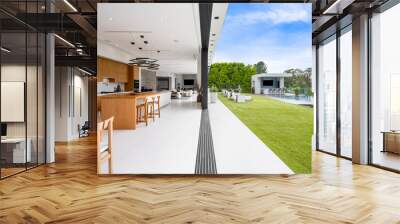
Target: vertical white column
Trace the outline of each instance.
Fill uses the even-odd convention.
[[[352,64],[353,62],[352,71],[352,93],[353,97],[352,102],[352,159],[354,163],[363,164],[368,164],[368,15],[365,14],[353,19],[352,30]]]
[[[55,161],[55,146],[54,142],[55,132],[55,48],[54,35],[50,33],[46,37],[46,97],[46,163],[51,163]]]

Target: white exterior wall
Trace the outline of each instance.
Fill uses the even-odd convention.
[[[279,88],[284,88],[285,87],[284,83],[284,79],[282,76],[280,79]]]

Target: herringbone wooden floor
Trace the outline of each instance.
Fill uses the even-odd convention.
[[[312,175],[277,176],[222,176],[216,177],[176,176],[123,176],[101,177],[96,176],[95,142],[92,137],[81,141],[57,145],[57,162],[51,165],[43,166],[19,175],[0,181],[0,223],[179,223],[375,223],[400,223],[400,175],[371,167],[354,165],[347,161],[317,152],[313,154],[313,167],[314,171]]]

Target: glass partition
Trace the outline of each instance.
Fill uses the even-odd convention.
[[[371,18],[372,52],[371,95],[371,112],[370,116],[371,122],[371,135],[372,145],[370,157],[372,164],[400,171],[400,76],[399,58],[400,46],[400,32],[398,32],[398,21],[400,21],[400,3],[380,14],[376,14]]]
[[[318,52],[318,103],[318,141],[318,149],[324,151],[331,153],[336,153],[336,83],[336,36],[333,36],[319,45]]]
[[[352,37],[351,26],[349,26],[341,31],[340,42],[340,107],[340,130],[341,140],[340,155],[348,158],[352,158]]]
[[[1,33],[1,100],[1,127],[2,131],[1,142],[1,176],[4,177],[26,170],[26,160],[29,162],[30,154],[26,150],[26,131],[25,102],[26,80],[26,36],[25,32],[11,32],[9,33]]]
[[[1,12],[0,13],[0,45],[1,49],[0,66],[1,75],[0,76],[1,103],[0,107],[1,131],[0,158],[0,178],[4,178],[11,175],[21,172],[45,162],[45,61],[45,35],[39,32],[33,28]],[[34,13],[40,9],[39,4],[40,0],[33,2],[29,2],[29,7],[25,6],[26,2],[19,2],[17,11],[20,13],[27,12]],[[8,5],[2,2],[0,6],[6,6],[11,9],[16,6],[12,4]]]

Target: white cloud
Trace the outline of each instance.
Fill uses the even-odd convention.
[[[287,23],[300,22],[310,22],[311,18],[310,7],[306,4],[285,4],[269,8],[263,7],[263,9],[259,9],[255,11],[247,12],[241,14],[237,14],[232,16],[228,16],[227,19],[228,23],[234,23],[242,25],[250,25],[260,23],[264,23],[274,25]]]
[[[269,72],[282,72],[290,68],[297,68],[304,69],[312,66],[311,38],[311,5],[307,4],[260,4],[255,6],[251,5],[242,10],[240,14],[236,10],[236,14],[228,16],[230,18],[225,21],[223,30],[220,39],[217,43],[213,63],[220,62],[242,62],[246,64],[254,64],[260,61],[266,62]],[[277,26],[277,24],[289,24],[287,23],[301,22],[300,26],[293,26],[288,29],[283,26]]]

